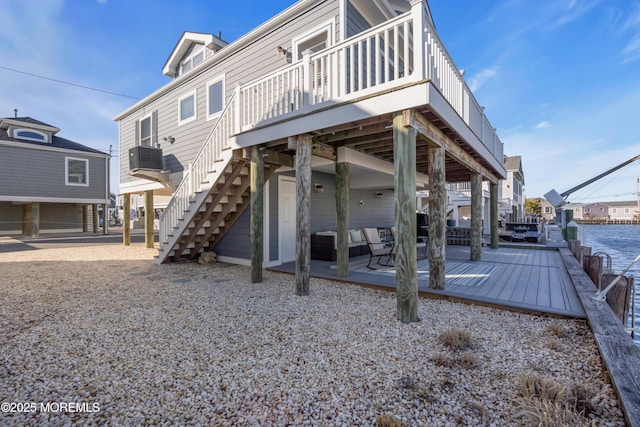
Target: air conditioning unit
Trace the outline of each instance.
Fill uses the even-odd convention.
[[[137,146],[129,149],[129,158],[130,170],[140,169],[164,170],[163,163],[162,149],[146,146]]]

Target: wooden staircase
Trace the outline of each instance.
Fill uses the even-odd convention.
[[[211,131],[177,189],[160,219],[159,241],[160,245],[156,263],[160,263],[182,259],[192,259],[199,253],[214,247],[228,231],[249,204],[248,190],[250,182],[247,160],[238,155],[239,151],[234,153],[230,144],[230,138],[236,128],[236,106],[234,95]]]

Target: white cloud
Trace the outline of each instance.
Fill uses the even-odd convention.
[[[493,78],[498,74],[496,68],[486,68],[477,73],[468,79],[469,86],[472,92],[476,92],[478,90],[489,80]]]
[[[625,46],[622,51],[623,57],[624,55],[623,63],[629,63],[634,61],[640,59],[640,34],[636,34]]]
[[[549,128],[550,124],[548,121],[541,121],[543,122],[539,122],[536,126],[537,129],[544,129]]]

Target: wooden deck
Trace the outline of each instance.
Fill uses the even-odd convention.
[[[474,262],[470,261],[470,248],[466,246],[447,246],[446,252],[447,260],[446,288],[442,290],[429,289],[428,272],[428,260],[418,260],[418,286],[420,295],[426,297],[441,298],[485,305],[516,311],[545,314],[565,317],[586,318],[585,312],[567,270],[557,249],[500,248],[494,249],[482,247],[482,261]],[[392,267],[377,266],[376,271],[365,268],[370,257],[364,256],[350,259],[350,275],[341,279],[336,276],[335,262],[311,260],[311,276],[343,281],[360,285],[391,290],[395,289],[395,273]],[[294,262],[271,268],[271,270],[293,273],[295,269]]]

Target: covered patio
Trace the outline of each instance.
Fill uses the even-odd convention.
[[[482,247],[482,261],[470,261],[470,246],[447,245],[446,252],[445,290],[432,289],[429,285],[429,259],[417,261],[418,292],[420,296],[491,306],[508,310],[565,317],[586,318],[585,312],[558,250],[552,249],[537,249],[502,247],[496,249],[488,247]],[[335,262],[315,260],[311,261],[311,276],[337,280],[383,290],[396,291],[396,272],[394,266],[376,265],[375,271],[365,267],[370,256],[366,255],[350,260],[349,276],[345,277],[338,277]],[[271,269],[278,271],[295,273],[295,263],[288,263]]]

